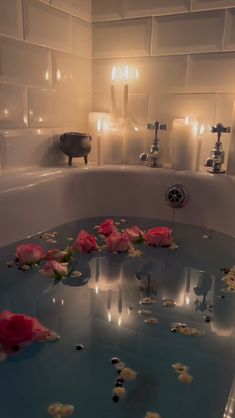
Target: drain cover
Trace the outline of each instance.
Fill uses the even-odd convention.
[[[168,205],[173,208],[181,208],[187,205],[187,204],[189,200],[189,193],[186,187],[180,184],[175,184],[170,186],[167,190],[165,195],[165,199]]]

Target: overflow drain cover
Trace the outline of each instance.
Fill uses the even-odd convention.
[[[173,208],[181,208],[187,205],[187,204],[189,200],[189,192],[186,187],[180,184],[175,184],[170,186],[169,187],[165,194],[165,199],[168,205]]]

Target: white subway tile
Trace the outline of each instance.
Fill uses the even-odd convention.
[[[73,95],[63,92],[54,91],[46,90],[42,90],[35,88],[29,88],[28,91],[29,124],[30,127],[54,127],[75,122],[74,121],[74,99]]]
[[[89,93],[91,89],[91,63],[89,58],[76,57],[76,56],[60,52],[54,51],[53,54],[53,69],[54,87],[58,90],[74,90],[75,88],[81,93]]]
[[[23,0],[23,3],[25,39],[46,46],[63,50],[71,50],[72,33],[71,26],[71,16],[59,11],[56,9],[45,5],[35,0]]]
[[[0,128],[4,129],[11,128],[18,128],[27,126],[26,98],[26,91],[24,87],[16,86],[4,83],[0,83]]]
[[[24,42],[12,40],[4,37],[0,37],[0,80],[31,85],[37,85],[43,87],[50,87],[52,83],[51,54],[50,50],[28,44]]]
[[[229,92],[227,93],[235,92],[235,53],[225,52],[226,53],[215,54],[200,54],[191,56],[189,69],[188,90],[190,92]]]
[[[225,36],[224,49],[233,50],[235,49],[235,9],[232,9],[228,10],[227,20]]]
[[[55,7],[68,13],[70,13],[77,16],[90,21],[91,19],[91,0],[51,0],[50,4]]]
[[[15,129],[11,130],[6,130],[0,131],[0,150],[2,157],[3,169],[12,169],[22,167],[33,166],[38,165],[42,166],[49,165],[53,162],[53,149],[52,130],[36,129]]]
[[[91,23],[83,21],[83,20],[72,17],[72,47],[73,53],[80,56],[91,57],[92,53],[92,27]]]
[[[149,55],[151,25],[151,19],[143,19],[135,19],[122,21],[118,21],[99,23],[93,23],[93,45],[94,57],[116,57],[120,56],[124,57],[139,56],[144,56]]]
[[[217,9],[231,7],[235,7],[235,0],[192,0],[192,10],[202,10]]]
[[[120,1],[112,0],[93,0],[92,3],[92,14],[93,22],[98,21],[105,21],[121,19],[123,16],[123,4],[124,0],[118,0]]]
[[[133,77],[130,81],[130,92],[135,93],[149,93],[156,94],[160,92],[184,92],[185,90],[187,65],[187,57],[183,55],[178,55],[176,56],[153,57],[135,58],[123,60],[99,59],[93,60],[92,68],[92,76],[93,84],[92,89],[94,93],[101,93],[110,89],[112,67],[115,66],[117,70],[123,70],[127,64],[128,66],[130,74],[135,74],[137,68],[139,76],[137,80]]]
[[[150,95],[149,107],[148,120],[159,120],[163,123],[167,123],[169,129],[171,128],[173,119],[178,118],[183,118],[187,116],[201,123],[206,125],[214,123],[216,104],[216,94],[161,94],[157,96]]]
[[[217,97],[217,102],[215,120],[216,122],[220,122],[227,126],[231,126],[232,124],[232,116],[233,104],[235,101],[235,93],[233,94],[218,94]]]
[[[82,94],[78,92],[76,93],[75,102],[75,116],[76,124],[80,127],[88,127],[88,115],[91,110],[91,96],[87,94]]]
[[[188,52],[216,51],[222,48],[223,29],[224,17],[224,11],[212,11],[214,12],[195,13],[170,16],[155,18],[153,26],[153,37],[152,54],[164,54]]]
[[[125,0],[125,17],[140,17],[154,15],[170,14],[184,12],[189,11],[189,0]]]
[[[0,33],[12,36],[12,37],[21,38],[23,37],[23,24],[22,19],[21,0],[0,0]]]

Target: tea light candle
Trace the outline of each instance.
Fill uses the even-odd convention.
[[[110,114],[111,112],[111,117],[114,121],[115,120],[117,116],[116,103],[115,90],[116,72],[116,68],[117,67],[113,66],[112,71],[112,80],[110,93],[111,97],[110,96],[111,105]]]
[[[173,127],[171,132],[170,141],[170,150],[171,162],[172,168],[180,170],[194,170],[196,162],[196,154],[198,142],[198,123],[195,121],[190,121],[188,116],[184,119],[175,119],[173,122]]]

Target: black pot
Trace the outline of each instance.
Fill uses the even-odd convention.
[[[91,145],[90,143],[92,139],[88,134],[77,132],[68,132],[63,134],[60,137],[60,147],[63,153],[67,155],[69,157],[68,164],[72,166],[72,158],[83,157],[86,165],[88,161],[87,157],[91,150]]]

